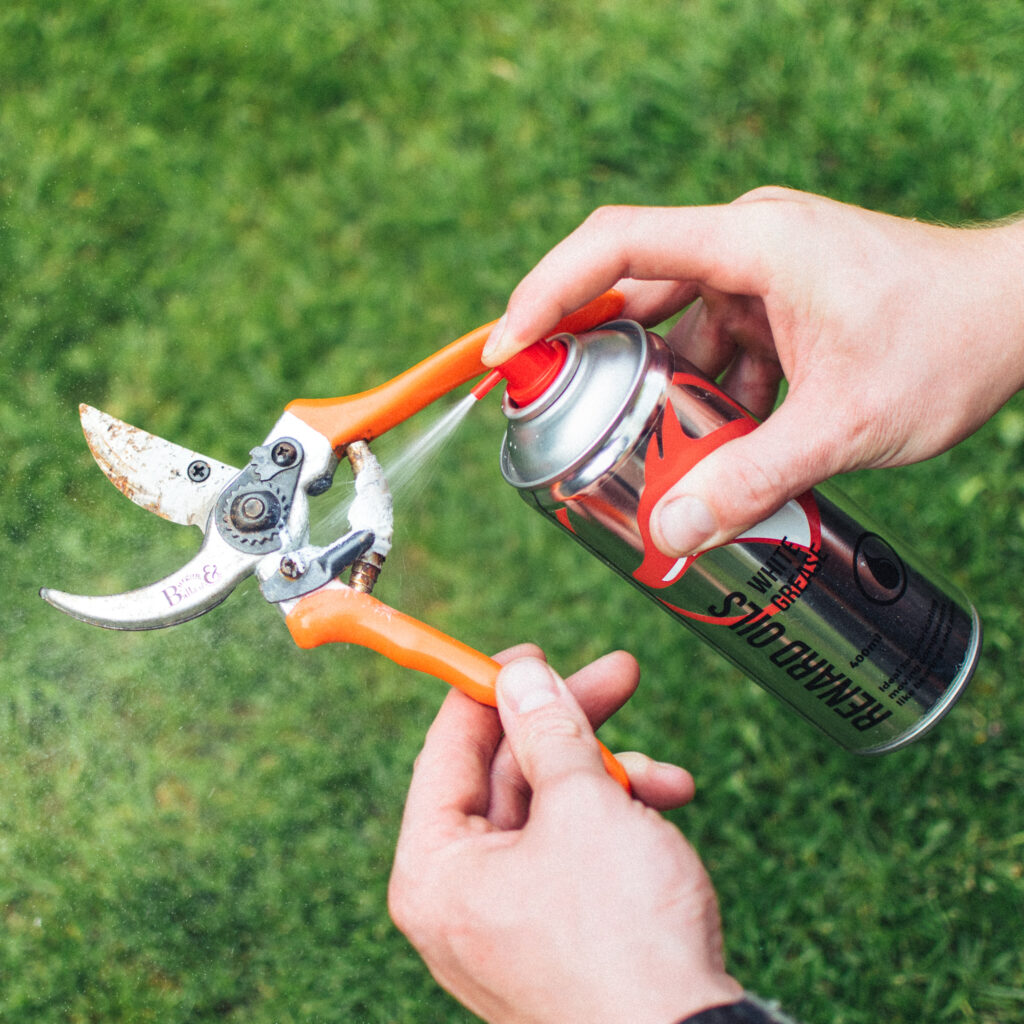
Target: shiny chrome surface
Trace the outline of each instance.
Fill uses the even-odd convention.
[[[541,398],[520,410],[505,399],[504,410],[509,423],[500,466],[506,479],[518,488],[539,488],[557,481],[573,479],[578,490],[611,467],[652,423],[663,397],[665,374],[670,371],[670,357],[662,342],[631,321],[619,321],[587,334],[585,346],[570,334],[556,337],[568,346],[569,355],[558,378]]]
[[[972,674],[980,649],[980,622],[965,596],[924,569],[909,549],[848,509],[848,503],[830,484],[798,498],[739,539],[694,558],[669,559],[650,544],[648,521],[654,502],[678,475],[671,460],[687,446],[720,430],[723,438],[748,427],[749,418],[688,364],[669,353],[661,340],[634,324],[615,323],[574,340],[576,354],[557,387],[526,409],[505,408],[510,419],[501,457],[502,472],[530,504],[794,710],[842,746],[862,754],[893,750],[923,735],[950,709]]]
[[[177,625],[203,614],[222,602],[242,579],[251,574],[262,556],[243,553],[229,546],[214,529],[208,532],[201,550],[185,565],[158,582],[124,593],[97,596],[75,595],[47,588],[41,590],[40,595],[53,606],[84,622],[114,630],[147,630]]]
[[[282,415],[262,446],[252,449],[250,462],[240,471],[136,428],[90,407],[82,407],[83,426],[97,462],[119,490],[136,503],[174,522],[202,526],[206,534],[201,548],[187,564],[157,582],[121,594],[79,595],[43,587],[39,595],[60,610],[90,624],[117,630],[147,630],[177,625],[203,614],[222,602],[267,557],[279,564],[280,554],[307,544],[309,528],[309,493],[321,493],[329,486],[338,460],[326,439],[289,412]]]

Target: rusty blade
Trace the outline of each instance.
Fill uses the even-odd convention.
[[[88,444],[97,463],[114,486],[136,504],[164,518],[183,525],[196,525],[205,531],[209,516],[222,490],[240,472],[236,468],[170,442],[124,422],[83,403],[80,407],[81,424]]]

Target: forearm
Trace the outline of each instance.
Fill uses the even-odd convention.
[[[1001,266],[1001,275],[1005,281],[1006,297],[1006,314],[1008,321],[1014,327],[1011,331],[1011,342],[1014,346],[1017,359],[1016,390],[1024,389],[1024,212],[992,229],[998,232],[1002,255]]]
[[[968,338],[976,343],[987,362],[995,387],[994,393],[1003,401],[1024,386],[1024,213],[988,226],[956,231],[964,256],[960,266],[952,268],[950,304],[955,305],[960,291],[974,307],[977,330],[965,332]]]

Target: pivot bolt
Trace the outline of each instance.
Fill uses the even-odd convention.
[[[243,533],[255,533],[274,528],[281,519],[281,506],[275,495],[268,491],[241,493],[231,503],[229,514],[231,525],[237,530]]]
[[[266,504],[259,496],[249,496],[241,503],[240,513],[243,518],[249,521],[257,521],[262,519],[266,512]]]

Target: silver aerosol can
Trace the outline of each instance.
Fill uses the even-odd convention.
[[[756,420],[656,336],[632,321],[621,320],[580,335],[557,335],[510,373],[504,405],[508,426],[501,452],[501,472],[523,498],[732,661],[735,665],[845,748],[862,754],[890,751],[915,740],[943,716],[967,684],[980,652],[980,621],[974,608],[957,590],[926,572],[909,551],[850,511],[829,485],[805,493],[738,539],[693,557],[674,559],[659,553],[651,540],[650,517],[655,504],[686,471],[716,447],[755,428]]]

